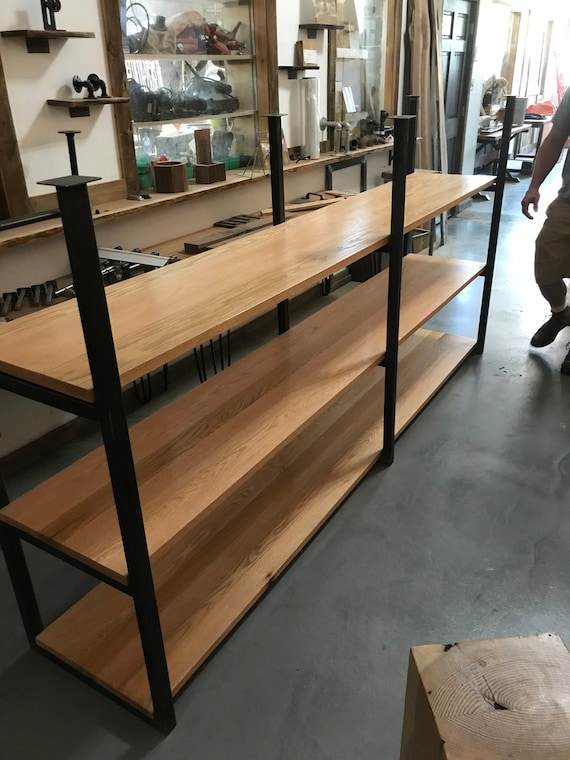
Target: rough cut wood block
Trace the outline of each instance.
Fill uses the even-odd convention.
[[[226,177],[225,163],[213,163],[211,164],[195,164],[195,178],[197,184],[212,184],[212,183],[225,181]]]
[[[400,760],[570,760],[570,653],[557,634],[539,634],[533,636],[460,642],[452,645],[430,645],[411,648]]]

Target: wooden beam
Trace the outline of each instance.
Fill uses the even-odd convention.
[[[259,116],[259,129],[265,131],[268,127],[265,115],[279,113],[278,68],[277,35],[277,21],[276,0],[253,0],[255,48],[255,59],[257,90],[257,104]]]
[[[88,191],[91,204],[93,208],[100,204],[104,204],[123,199],[127,196],[126,182],[122,179],[106,182],[97,183],[88,187]],[[31,197],[30,199],[31,211],[36,212],[43,211],[58,207],[57,195],[54,193],[49,193]]]
[[[400,54],[402,38],[402,0],[397,0],[388,4],[386,47],[386,70],[384,96],[384,109],[391,114],[396,114],[398,110],[399,76],[400,68]]]
[[[0,56],[0,218],[8,218],[30,213],[30,206],[17,138],[9,102],[8,93],[2,61]]]
[[[109,91],[113,96],[122,97],[128,97],[120,18],[119,0],[100,0],[107,54],[107,63],[109,75]],[[113,110],[122,174],[126,182],[128,194],[139,192],[138,178],[134,146],[131,113],[129,103],[114,105]]]

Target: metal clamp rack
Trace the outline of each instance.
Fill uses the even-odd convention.
[[[184,673],[175,674],[172,661],[168,667],[165,644],[165,627],[169,623],[160,617],[157,599],[157,569],[154,563],[151,571],[151,554],[165,565],[171,573],[170,551],[177,548],[175,542],[189,525],[177,526],[169,541],[157,546],[150,546],[150,540],[156,541],[143,517],[139,490],[145,485],[142,481],[138,483],[130,437],[122,401],[121,378],[129,378],[128,373],[123,366],[120,373],[105,293],[101,276],[98,251],[89,206],[87,183],[94,178],[73,175],[46,182],[56,187],[64,225],[64,230],[77,297],[77,302],[93,389],[93,397],[78,392],[74,395],[7,372],[0,372],[0,387],[70,412],[98,421],[103,437],[104,453],[112,490],[113,520],[118,521],[119,540],[122,544],[112,560],[107,559],[105,563],[87,552],[83,555],[70,545],[60,545],[52,536],[28,529],[12,517],[0,521],[0,537],[24,626],[31,646],[81,676],[166,733],[175,727],[174,697],[216,645],[260,595],[340,503],[343,497],[360,479],[360,474],[352,484],[343,483],[342,488],[329,502],[318,505],[318,511],[311,512],[311,526],[303,536],[295,535],[295,543],[284,545],[280,542],[275,564],[256,573],[250,573],[263,585],[241,590],[247,580],[241,574],[231,580],[235,587],[239,587],[239,599],[232,599],[233,608],[223,617],[229,605],[227,585],[224,575],[222,601],[218,610],[218,631],[207,641],[200,642],[202,650],[193,652],[194,662]],[[344,457],[347,443],[342,437],[346,428],[342,414],[353,418],[352,393],[359,375],[346,382],[338,379],[338,353],[314,354],[315,345],[303,344],[304,357],[290,370],[291,376],[286,378],[288,387],[307,383],[311,388],[311,401],[314,405],[314,412],[290,405],[289,397],[284,397],[284,388],[278,384],[281,379],[279,364],[286,354],[295,354],[294,335],[299,342],[309,338],[314,331],[289,329],[286,297],[294,289],[271,285],[273,296],[263,296],[274,305],[279,305],[279,332],[284,333],[261,350],[263,358],[255,360],[261,368],[260,382],[267,388],[267,373],[273,371],[276,365],[278,378],[269,390],[267,399],[260,398],[247,369],[241,379],[238,363],[231,368],[238,383],[234,405],[240,412],[244,411],[243,393],[250,393],[253,400],[245,411],[253,410],[249,417],[242,417],[233,423],[227,396],[220,400],[224,418],[234,424],[235,450],[241,452],[235,464],[237,470],[242,466],[250,469],[236,471],[234,475],[235,483],[245,480],[248,472],[258,476],[264,463],[272,457],[286,456],[299,457],[298,451],[288,454],[284,443],[307,429],[307,420],[326,416],[329,411],[334,411],[332,423],[327,417],[324,430],[338,430],[340,435],[331,435],[331,457]],[[78,602],[79,610],[72,614],[82,635],[93,626],[99,627],[103,625],[96,611],[102,612],[100,598],[111,601],[106,613],[111,621],[129,619],[125,626],[135,629],[137,652],[142,650],[144,679],[149,691],[149,709],[145,709],[119,689],[106,685],[105,679],[48,646],[38,646],[38,639],[45,631],[22,546],[22,539],[32,543],[103,581],[94,591],[95,615],[88,624],[82,602]],[[309,276],[315,284],[337,266],[340,261],[356,260],[359,253],[366,256],[372,244],[385,242],[391,238],[386,337],[382,348],[382,335],[379,340],[380,348],[366,349],[364,363],[360,355],[354,357],[359,361],[349,362],[366,382],[357,401],[365,425],[369,424],[371,407],[368,399],[371,392],[378,396],[379,360],[385,367],[384,440],[381,462],[392,463],[396,433],[395,421],[398,357],[399,323],[404,244],[404,210],[409,154],[409,138],[413,121],[409,118],[396,119],[395,160],[395,173],[392,188],[392,216],[390,236],[375,233],[373,228],[367,244],[360,244],[350,253],[339,254],[338,260],[327,258],[326,264],[309,264],[312,268]],[[502,177],[497,182],[493,222],[486,267],[484,268],[485,282],[478,342],[473,349],[473,354],[483,350],[502,196]],[[357,298],[346,296],[352,307],[368,309],[366,319],[374,324],[373,334],[378,338],[377,320],[377,283],[386,283],[386,273],[380,273],[377,278],[372,278],[370,286],[364,285]],[[275,440],[268,440],[262,450],[255,434],[258,403],[264,403],[264,414],[270,415],[272,422],[282,420],[284,425],[295,425],[275,434]],[[205,463],[203,473],[209,474],[208,483],[202,479],[201,489],[219,488],[214,497],[210,493],[204,510],[213,511],[216,504],[223,504],[222,498],[228,494],[226,483],[228,459],[219,462],[225,478],[216,478],[211,475],[210,459]],[[318,328],[314,338],[320,348],[319,330],[336,333],[338,325],[345,325],[343,308],[333,304],[322,311],[329,312],[323,316],[316,315],[312,324]],[[466,274],[460,274],[439,299],[440,307],[476,277],[480,267],[464,261]],[[276,524],[274,533],[264,534],[266,518],[260,526],[245,525],[246,529],[255,527],[255,541],[261,534],[266,547],[271,539],[277,542],[287,540],[287,525],[296,523],[285,514],[285,529]],[[328,486],[332,473],[331,468],[318,463],[312,463],[307,455],[301,455],[303,478],[305,469],[312,473],[326,472]],[[366,453],[368,463],[363,472],[377,460],[381,446],[372,441],[365,428],[356,430],[357,441],[362,431],[367,447],[373,445],[374,451]],[[445,262],[426,259],[409,268],[419,270],[457,270]],[[253,441],[257,450],[250,449],[259,458],[259,468],[254,470],[243,452],[243,440]],[[177,590],[181,594],[191,593],[187,590],[194,582],[195,567],[191,562]],[[274,223],[279,226],[282,201],[279,185],[274,186]],[[234,523],[241,514],[232,517],[233,533],[225,535],[224,541],[233,547],[242,538]],[[343,346],[351,350],[362,324],[356,311],[355,326]],[[269,488],[266,502],[256,508],[273,510],[279,488]],[[285,492],[295,469],[297,458],[292,458],[284,468]],[[151,431],[146,427],[145,441],[170,435],[169,428]],[[223,387],[221,375],[213,391],[202,385],[214,404]],[[211,264],[205,263],[187,264],[188,276],[203,271]],[[150,280],[156,285],[164,278],[165,285],[173,283],[167,269]],[[203,396],[199,395],[190,405],[194,413],[199,414],[203,411]],[[192,491],[190,509],[201,499],[200,488]],[[87,472],[77,484],[80,489],[90,489]],[[170,623],[179,639],[180,620],[174,615]],[[184,614],[188,613],[187,607],[200,607],[193,598],[184,600]],[[274,139],[281,141],[278,121],[272,120]],[[259,251],[263,261],[267,260],[266,235]],[[219,328],[223,325],[219,318],[212,317],[207,326]],[[445,202],[447,208],[460,196],[454,191],[453,198],[449,192]],[[471,179],[463,187],[476,188],[487,186]],[[258,552],[252,551],[244,538],[244,556],[249,557]],[[177,406],[169,420],[175,427],[178,423],[177,412],[181,407]],[[313,481],[307,483],[307,494],[316,499]],[[8,512],[8,497],[3,486],[0,497]],[[196,512],[195,526],[202,528],[203,513]],[[186,437],[186,431],[182,430],[180,437],[172,439],[176,447],[181,448],[181,437]],[[216,442],[226,442],[226,428],[222,428]],[[422,311],[421,319],[425,321],[433,311],[429,303],[429,309]],[[121,333],[119,324],[114,322],[120,337],[117,342],[127,340],[126,333]],[[153,450],[145,455],[155,471]],[[253,307],[243,302],[242,314],[250,313]],[[192,450],[186,462],[194,464],[196,450]],[[273,264],[272,275],[280,271],[281,261]],[[304,501],[299,508],[296,499],[287,509],[305,508]],[[298,274],[299,288],[307,281],[306,276]],[[162,363],[163,353],[155,353],[156,362]],[[330,226],[329,217],[324,210],[323,223]],[[216,456],[218,446],[211,444],[212,457]],[[360,210],[359,200],[355,199],[354,213]],[[368,213],[369,218],[378,224],[376,214]],[[280,239],[280,230],[275,230],[272,239]],[[430,205],[422,211],[423,217],[434,207]],[[195,627],[191,625],[187,636],[195,635]],[[323,427],[310,434],[322,436]],[[99,641],[99,633],[93,634],[90,629],[88,634]],[[328,362],[329,371],[323,371],[323,361]],[[41,518],[44,518],[46,504],[42,503]],[[89,510],[90,530],[94,515]],[[378,197],[385,198],[387,193],[380,188],[381,192]],[[334,405],[338,399],[341,404],[340,412]],[[315,395],[314,388],[318,379],[319,392]],[[95,481],[99,471],[89,473]],[[308,366],[315,374],[311,377],[306,371]],[[314,247],[322,246],[322,240],[318,239]],[[222,523],[228,518],[228,514],[222,513]],[[182,348],[185,344],[178,342],[174,348]],[[292,350],[282,352],[283,344]],[[263,558],[269,552],[263,551],[258,554]],[[352,209],[353,205],[347,201],[346,209]],[[263,306],[262,301],[256,300],[260,310]],[[322,400],[326,393],[331,402]],[[425,284],[420,274],[422,292]],[[306,446],[305,436],[298,436]],[[315,220],[311,219],[310,226],[315,227]],[[195,326],[196,334],[204,334]],[[140,369],[140,362],[131,372]],[[113,649],[116,639],[111,635]],[[219,248],[222,259],[225,250]],[[441,276],[436,272],[431,279]],[[200,295],[193,290],[195,299]],[[228,562],[235,564],[230,555]],[[235,310],[235,297],[231,306]],[[79,647],[83,652],[83,645],[80,641]],[[335,463],[343,460],[331,459]],[[193,489],[193,482],[187,488]],[[114,611],[118,604],[119,612]],[[330,314],[336,315],[332,320]]]

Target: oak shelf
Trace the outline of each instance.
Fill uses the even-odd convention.
[[[176,358],[214,335],[237,326],[307,288],[387,243],[390,235],[391,185],[384,185],[301,218],[294,218],[281,228],[265,229],[248,238],[247,257],[238,238],[204,256],[182,261],[161,271],[118,283],[106,292],[123,386]],[[0,326],[0,371],[86,401],[93,401],[93,389],[76,301],[72,301]],[[417,173],[409,176],[405,228],[409,231],[488,186],[494,179],[486,175],[470,176]],[[267,250],[281,250],[280,268],[276,271]],[[179,303],[193,303],[193,309],[180,311]],[[159,310],[148,310],[147,302],[162,304]],[[60,349],[56,354],[50,349],[55,341]],[[221,270],[226,273],[222,282],[218,275]]]
[[[330,305],[248,357],[130,429],[138,475],[149,551],[152,560],[160,558],[172,545],[200,527],[211,513],[272,457],[364,373],[384,359],[388,276],[386,271]],[[118,582],[127,584],[128,578],[105,457],[102,447],[7,506],[0,514],[1,519]],[[405,259],[399,340],[404,340],[483,272],[481,264],[416,256]]]
[[[205,539],[189,542],[183,550],[172,551],[155,565],[154,573],[173,695],[177,694],[210,654],[312,537],[373,465],[382,446],[383,369],[375,368],[363,376],[301,435],[293,440],[241,494],[234,495],[224,511],[233,516],[205,533]],[[131,598],[102,583],[52,624],[37,639],[36,643],[152,717],[152,707],[135,615]],[[406,342],[401,353],[397,430],[399,436],[470,352],[475,341],[422,330]],[[247,495],[262,483],[270,483],[252,498]]]

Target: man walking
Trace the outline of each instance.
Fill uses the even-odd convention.
[[[537,331],[530,340],[533,347],[543,347],[552,343],[563,328],[570,325],[570,307],[567,303],[567,288],[564,278],[570,277],[570,150],[562,171],[562,184],[557,197],[548,207],[543,227],[536,240],[535,257],[535,278],[543,296],[550,304],[552,315]],[[540,198],[540,187],[557,162],[570,134],[570,87],[566,92],[552,120],[552,128],[542,143],[534,161],[532,177],[528,190],[522,200],[522,213],[531,220],[530,206],[537,212]],[[563,373],[570,374],[570,353],[560,369]]]

